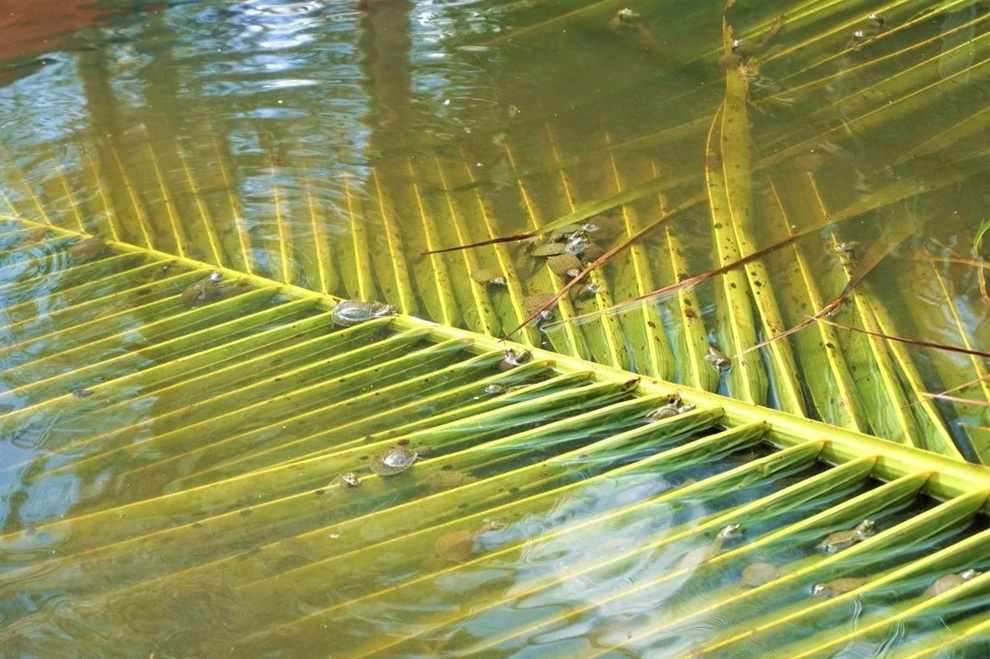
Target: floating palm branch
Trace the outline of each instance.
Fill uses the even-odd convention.
[[[875,221],[906,206],[984,174],[986,159],[984,148],[928,171],[921,177],[897,177],[837,211],[831,211],[813,172],[796,178],[780,166],[818,151],[833,149],[853,131],[870,131],[881,122],[896,122],[950,84],[965,84],[986,61],[944,65],[959,52],[944,50],[877,84],[873,96],[852,92],[814,112],[824,120],[841,108],[843,124],[821,131],[815,118],[783,134],[760,138],[770,152],[749,164],[748,79],[758,79],[760,69],[784,58],[820,49],[835,33],[776,49],[768,47],[785,25],[778,16],[767,23],[749,55],[726,23],[722,57],[728,65],[726,95],[712,122],[705,154],[722,156],[709,164],[708,195],[691,195],[675,207],[652,213],[656,219],[632,230],[560,286],[506,335],[510,336],[548,314],[560,300],[580,289],[590,274],[609,266],[628,271],[629,265],[610,265],[633,245],[646,243],[660,228],[688,220],[706,196],[712,209],[713,239],[719,257],[713,269],[648,292],[641,288],[609,307],[572,315],[565,310],[561,319],[544,326],[552,340],[560,329],[574,322],[615,322],[604,319],[618,311],[639,313],[646,303],[713,279],[718,283],[719,343],[738,356],[763,347],[774,385],[773,398],[784,410],[804,411],[808,392],[813,396],[812,413],[855,428],[882,427],[854,401],[858,394],[844,358],[832,354],[841,343],[826,331],[819,345],[830,345],[827,361],[818,360],[808,339],[794,338],[805,347],[795,358],[790,344],[775,341],[808,326],[808,311],[777,306],[779,275],[767,268],[785,249],[797,252],[803,280],[793,279],[781,290],[811,288],[817,275],[803,245],[826,228],[834,234],[827,247],[844,268],[860,261],[831,302],[812,303],[818,318],[835,310],[865,275],[879,264],[870,251],[862,261],[851,241],[837,238],[840,225],[852,219]],[[534,230],[449,249],[482,246],[487,243],[531,239],[615,210],[632,208],[649,197],[691,184],[691,178],[675,179],[654,176],[601,199],[589,202]],[[908,145],[891,166],[900,167],[957,146],[985,124],[983,108],[951,125]],[[811,71],[875,47],[879,43],[920,28],[924,20],[918,15],[895,25],[879,16],[867,20],[866,39],[851,40],[843,52],[818,58]],[[749,172],[770,172],[763,180],[774,194],[755,203],[760,214],[778,217],[786,232],[768,247],[759,247],[752,224],[754,213],[747,195],[753,184]],[[728,391],[745,399],[763,400],[762,360],[746,360],[728,371]],[[936,45],[937,39],[927,35],[907,47],[865,61],[840,75],[865,75],[878,65],[889,66],[907,55]],[[758,105],[786,98],[792,105],[836,82],[839,74],[830,73],[754,102]],[[888,373],[886,387],[897,391],[905,380],[916,393],[926,389],[911,356],[902,349],[898,354],[902,375]],[[826,392],[803,391],[795,373],[822,373],[823,368],[833,383]],[[929,417],[941,438],[936,444],[956,455],[945,415],[933,410]],[[955,39],[986,20],[976,15],[955,25],[942,39]],[[987,455],[986,442],[956,436],[963,453]],[[674,359],[699,365],[707,345],[695,343],[692,349]],[[931,432],[904,422],[888,428],[901,438]],[[787,29],[798,29],[822,16],[798,12],[787,20]],[[799,220],[795,204],[810,204],[817,221]],[[875,369],[883,370],[888,357],[871,343]],[[899,221],[886,229],[902,229],[898,242],[907,240],[914,227]],[[959,326],[961,343],[968,343],[966,327]],[[954,48],[969,48],[969,42],[956,40]],[[632,265],[646,273],[655,266]],[[957,374],[945,370],[951,381],[959,381]],[[874,302],[870,315],[882,313]],[[860,17],[839,27],[855,26]],[[974,362],[978,375],[985,368]]]
[[[973,255],[929,259],[909,217],[925,217],[985,173],[984,108],[936,126],[917,126],[912,113],[950,89],[972,90],[988,62],[959,60],[960,48],[923,33],[923,2],[900,2],[886,10],[886,27],[863,43],[848,42],[865,19],[864,7],[797,3],[787,15],[751,16],[694,60],[727,58],[725,93],[696,103],[698,116],[629,136],[612,127],[583,131],[535,112],[521,129],[492,120],[494,144],[477,157],[466,148],[428,153],[408,145],[332,180],[278,157],[279,140],[266,140],[257,160],[233,157],[208,121],[182,132],[139,129],[75,149],[52,144],[41,156],[1,152],[0,290],[5,306],[0,427],[8,441],[0,473],[11,507],[0,533],[4,651],[55,657],[79,652],[202,655],[334,650],[350,656],[547,652],[760,655],[769,647],[800,657],[870,643],[909,653],[982,650],[986,628],[988,473],[988,464],[986,347],[970,321],[986,303],[970,273],[985,281],[986,225],[972,232]],[[600,223],[601,251],[573,278],[511,245],[585,223]],[[856,191],[846,154],[886,126],[913,128],[882,180]],[[401,313],[341,325],[333,313],[342,297],[391,302]],[[830,306],[838,294],[847,299],[839,313],[753,352],[745,374],[737,355]],[[511,38],[531,38],[587,17],[608,19],[620,6],[598,2]],[[99,135],[113,134],[116,117],[106,114],[107,80],[86,80]],[[525,344],[499,341],[555,295],[558,324],[522,325]],[[765,89],[761,72],[786,61],[788,88]],[[879,294],[874,276],[893,266],[905,285]],[[764,121],[786,99],[808,121]],[[726,373],[705,361],[713,343],[735,356]],[[976,14],[948,35],[986,24]],[[745,403],[744,398],[772,402],[797,414]],[[762,52],[737,52],[736,33]],[[663,149],[676,135],[678,155]]]
[[[909,336],[978,353],[989,350],[973,320],[986,315],[985,226],[957,225],[973,252],[942,261],[924,253],[939,247],[909,233],[908,217],[939,217],[958,187],[981,184],[988,154],[981,140],[987,109],[962,103],[946,109],[946,121],[918,124],[914,118],[948,96],[976,89],[985,69],[986,15],[955,1],[929,6],[907,1],[885,9],[879,22],[862,5],[838,16],[814,4],[796,4],[784,18],[766,8],[744,16],[731,7],[718,44],[700,45],[679,64],[650,60],[665,85],[684,68],[721,65],[726,89],[717,97],[697,85],[676,86],[669,102],[697,107],[696,114],[673,123],[665,114],[638,131],[575,127],[578,109],[557,120],[548,109],[491,119],[489,149],[437,149],[429,158],[405,142],[364,171],[346,168],[332,181],[302,174],[292,187],[278,135],[261,134],[258,160],[233,156],[219,139],[225,127],[207,121],[184,134],[139,126],[123,135],[81,146],[52,144],[30,158],[0,150],[5,179],[0,204],[13,214],[341,297],[386,300],[406,312],[498,337],[507,336],[614,367],[772,404],[784,409],[983,462],[990,461],[990,442],[966,429],[986,422],[981,406],[946,400],[928,406],[922,420],[890,419],[888,410],[925,392],[951,389],[988,373],[980,354],[951,357],[912,346],[889,347],[883,336]],[[534,241],[588,222],[602,226],[580,267],[551,271],[545,258],[529,258]],[[852,294],[855,301],[838,310],[852,324],[875,333],[852,338],[820,323],[768,343]],[[846,183],[865,176],[853,154],[908,126],[905,137],[880,145],[885,155],[874,181]],[[601,31],[617,8],[595,2],[552,20]],[[900,227],[901,245],[881,263],[854,243],[873,243]],[[101,134],[113,134],[117,118],[106,114],[112,103],[92,103],[93,122]],[[713,369],[705,359],[712,346],[738,359],[728,370]],[[108,80],[87,76],[83,85],[94,100],[110,95]],[[874,277],[897,277],[903,290],[872,296]],[[671,29],[700,29],[711,16],[694,12]],[[647,80],[632,77],[616,87],[642,89]],[[541,29],[515,31],[511,39],[534,39]],[[931,30],[933,15],[946,15],[946,28]],[[664,33],[653,16],[643,16],[654,34]],[[613,46],[638,36],[619,32]],[[304,172],[320,167],[307,153]],[[595,111],[590,99],[578,110]],[[509,2],[500,11],[522,11]]]
[[[3,355],[31,354],[20,366],[8,368],[0,424],[19,452],[0,469],[1,480],[28,493],[72,490],[60,506],[32,507],[33,493],[0,533],[5,564],[3,637],[7,652],[59,654],[68,628],[73,643],[107,654],[124,642],[134,651],[185,654],[256,652],[329,643],[348,655],[438,651],[462,654],[511,651],[538,641],[549,630],[571,630],[595,653],[617,648],[646,654],[690,639],[696,650],[750,653],[754,626],[797,654],[888,630],[881,623],[911,621],[919,630],[910,640],[892,634],[889,644],[939,642],[940,617],[950,608],[971,627],[984,611],[986,469],[697,390],[679,389],[545,351],[506,363],[506,346],[495,339],[403,315],[340,323],[336,298],[244,273],[214,270],[212,266],[116,242],[102,243],[54,228],[6,217],[0,225],[9,344]],[[857,599],[867,615],[795,637],[795,625]],[[636,612],[643,602],[668,604],[677,613],[663,622]],[[605,586],[574,604],[572,580]],[[850,547],[837,543],[866,518],[872,527]],[[32,301],[43,286],[59,308],[43,310]],[[467,630],[497,619],[497,631],[476,636]],[[388,633],[399,610],[407,630]],[[839,551],[816,549],[830,537]],[[504,617],[519,608],[529,612],[509,622]]]

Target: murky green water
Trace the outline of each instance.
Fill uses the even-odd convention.
[[[859,334],[827,328],[802,332],[762,357],[770,377],[739,368],[720,379],[699,361],[710,343],[731,356],[825,308],[853,278],[866,303],[849,300],[834,321],[881,333],[987,352],[986,302],[977,233],[987,205],[983,147],[986,63],[985,8],[956,2],[926,18],[922,4],[892,7],[880,31],[854,9],[794,8],[781,30],[762,44],[781,8],[737,8],[730,15],[748,57],[749,102],[720,123],[725,76],[719,4],[658,7],[633,27],[614,26],[612,5],[527,8],[524,3],[396,3],[361,13],[345,4],[187,4],[112,15],[67,36],[60,50],[12,61],[2,100],[6,212],[347,297],[386,300],[408,313],[501,336],[515,329],[541,300],[567,282],[510,244],[422,258],[421,252],[535,229],[574,212],[579,219],[605,209],[595,241],[608,248],[672,213],[671,219],[590,276],[597,293],[576,293],[559,302],[557,320],[602,310],[773,245],[763,265],[638,308],[520,335],[559,351],[750,400],[974,460],[986,453],[985,414],[968,400],[986,398],[984,358],[898,344],[899,355]],[[884,408],[912,403],[913,391],[956,391],[961,401],[928,402],[904,418],[885,418]],[[727,180],[738,196],[716,204],[711,174],[724,163],[745,175]],[[506,275],[508,289],[478,288],[467,276],[482,268]],[[737,289],[750,288],[756,315],[738,315]],[[823,359],[823,346],[839,344],[844,363]],[[720,235],[732,215],[742,218],[738,236]],[[849,41],[856,28],[870,35],[860,44]],[[773,300],[756,294],[770,285]],[[796,233],[796,245],[778,246]]]
[[[605,474],[653,453],[603,453],[599,462],[529,483],[527,466],[627,429],[622,422],[589,420],[585,436],[560,435],[552,448],[494,459],[457,457],[445,465],[483,483],[451,510],[417,479],[368,483],[356,498],[319,473],[296,472],[291,465],[335,445],[335,467],[365,469],[370,456],[358,443],[441,413],[484,397],[471,390],[418,409],[434,390],[401,355],[433,345],[416,334],[336,363],[333,356],[384,341],[377,329],[327,336],[328,317],[286,291],[252,285],[202,312],[185,310],[177,295],[204,274],[184,262],[161,273],[169,258],[183,258],[336,296],[389,302],[408,314],[501,337],[515,329],[542,298],[568,282],[513,242],[423,257],[422,252],[537,229],[563,217],[598,225],[588,237],[605,249],[669,217],[589,277],[599,291],[563,297],[553,318],[518,335],[559,352],[783,409],[973,462],[990,462],[986,261],[988,92],[990,15],[984,2],[893,2],[872,22],[863,3],[741,3],[727,15],[742,43],[724,52],[721,3],[671,2],[640,8],[641,18],[622,22],[612,2],[387,2],[362,12],[350,2],[106,3],[71,26],[27,38],[0,63],[0,287],[4,326],[0,340],[0,512],[7,583],[0,599],[0,635],[26,656],[69,652],[84,638],[95,655],[122,654],[434,654],[688,653],[774,610],[796,614],[793,634],[772,637],[784,652],[806,624],[798,615],[815,580],[847,575],[847,566],[816,568],[812,530],[803,550],[769,542],[717,565],[670,573],[689,550],[712,543],[717,527],[681,537],[690,526],[822,472],[808,465],[727,496],[663,496],[763,456],[742,450],[707,464]],[[706,618],[711,592],[730,603],[742,570],[754,557],[809,571],[801,590],[769,589],[763,610],[720,609]],[[747,358],[738,352],[826,307],[848,285],[852,291],[831,321],[969,350],[958,352],[890,342],[820,323]],[[932,580],[919,571],[835,619],[869,622],[921,594]],[[759,263],[626,309],[568,323],[776,244]],[[419,366],[442,369],[448,386],[492,376],[449,345]],[[937,616],[906,617],[918,635],[968,618],[983,607],[976,587]],[[456,572],[437,555],[443,533],[475,533],[468,555],[493,555]],[[970,550],[951,553],[952,543],[985,527],[965,521],[930,539],[929,549],[950,552],[944,570],[974,566]],[[103,236],[114,247],[90,263],[66,255],[71,239],[38,225]],[[903,547],[890,556],[865,558],[854,576],[883,575],[923,552]],[[748,539],[826,510],[819,499],[778,519],[747,522]],[[360,384],[314,390],[325,372],[305,366],[323,357]],[[726,79],[744,62],[748,99],[726,99]],[[704,361],[709,344],[727,353],[733,365],[723,373]],[[484,268],[508,278],[505,289],[476,283],[469,276]],[[891,503],[885,528],[909,518]],[[572,478],[575,492],[539,498]],[[223,347],[264,336],[244,354]],[[373,398],[375,388],[395,386],[386,405]],[[917,390],[955,396],[918,403]],[[481,533],[490,509],[503,527]],[[535,426],[546,411],[521,417],[520,428]]]

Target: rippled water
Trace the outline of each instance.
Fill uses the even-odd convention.
[[[295,371],[341,347],[323,339],[327,319],[273,289],[244,291],[242,301],[196,316],[176,296],[204,274],[185,261],[161,273],[162,264],[176,257],[346,298],[381,299],[412,315],[500,336],[524,320],[529,296],[544,295],[566,281],[542,269],[500,291],[468,281],[480,267],[516,273],[519,254],[509,246],[424,258],[420,252],[529,230],[609,200],[598,240],[610,245],[675,207],[685,211],[601,271],[606,293],[561,302],[562,317],[586,313],[718,266],[707,200],[712,122],[725,96],[720,3],[680,2],[642,8],[647,30],[615,24],[619,3],[433,1],[376,3],[201,0],[197,2],[60,4],[58,22],[45,2],[20,2],[0,22],[0,405],[0,559],[8,580],[0,596],[0,634],[26,656],[122,652],[343,654],[541,656],[569,653],[686,654],[769,611],[807,607],[807,590],[770,590],[763,610],[709,609],[712,591],[730,602],[745,563],[756,557],[803,569],[814,562],[818,532],[805,531],[801,547],[771,543],[715,566],[679,563],[712,543],[716,529],[679,536],[711,516],[823,473],[814,466],[683,499],[670,493],[766,456],[764,449],[721,453],[707,463],[656,465],[603,477],[660,449],[575,456],[565,476],[515,477],[550,455],[602,439],[593,431],[476,460],[469,478],[513,483],[451,510],[420,512],[438,494],[414,479],[366,484],[357,500],[309,475],[282,487],[266,470],[292,479],[314,435],[332,444],[337,424],[349,430],[346,464],[363,468],[373,433],[449,411],[450,401],[356,432],[386,405],[363,399],[352,408],[305,388],[323,373]],[[990,197],[985,162],[987,48],[985,3],[955,3],[925,19],[923,2],[889,9],[889,37],[848,49],[852,29],[864,25],[860,6],[818,18],[815,9],[779,2],[789,21],[751,81],[756,238],[761,246],[805,230],[799,249],[770,256],[768,268],[791,324],[838,294],[875,242],[887,250],[865,284],[891,304],[875,312],[876,330],[990,351],[990,323],[980,285],[988,241],[973,245]],[[852,383],[825,379],[802,361],[798,386],[812,417],[941,451],[948,444],[969,461],[987,460],[985,391],[970,382],[986,374],[985,358],[917,349],[906,358],[843,334]],[[727,343],[725,292],[709,281],[688,296],[523,336],[564,353],[740,397],[739,383],[699,361],[698,347]],[[882,377],[937,392],[964,385],[962,401],[920,412],[879,392]],[[252,372],[224,381],[243,356],[223,353],[223,343],[284,326],[303,326],[297,335],[266,339]],[[67,256],[73,239],[47,225],[128,245],[87,264]],[[431,526],[471,535],[465,570],[444,562]],[[837,626],[875,620],[891,599],[880,594],[865,609],[845,603],[829,613]],[[737,546],[822,510],[820,499],[771,521],[757,520]],[[912,108],[885,124],[858,105],[884,93]],[[867,558],[859,571],[873,575],[919,557],[923,548],[898,549],[892,557]],[[932,580],[927,572],[895,581],[904,597],[917,597]],[[776,11],[737,7],[735,25],[763,24]],[[926,548],[941,551],[983,522],[934,537]],[[296,415],[330,404],[330,415],[296,421],[282,395],[299,401]],[[884,511],[888,529],[910,517],[896,503]],[[796,342],[802,354],[823,354],[825,338]],[[816,303],[797,297],[809,280],[822,288]],[[483,531],[488,507],[500,511],[502,527]],[[250,315],[240,334],[211,331]],[[382,339],[371,331],[346,343],[349,349]],[[979,610],[978,593],[947,624]],[[453,346],[433,363],[445,368],[460,358]],[[916,60],[927,77],[900,82]],[[140,507],[175,493],[175,507]],[[484,398],[475,392],[455,398],[455,408]],[[542,498],[544,491],[571,482],[574,490]],[[189,370],[155,378],[185,358]],[[889,245],[886,227],[910,228]],[[763,402],[782,404],[775,382]],[[373,381],[355,397],[392,384]],[[617,196],[646,188],[624,205]],[[215,362],[193,354],[217,349]],[[799,619],[791,633],[815,627]]]

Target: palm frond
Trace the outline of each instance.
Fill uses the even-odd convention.
[[[230,124],[223,115],[186,123],[143,106],[140,124],[119,113],[112,70],[98,49],[77,53],[92,131],[40,138],[11,123],[0,142],[0,296],[3,300],[0,482],[10,494],[0,540],[6,578],[0,589],[4,651],[27,656],[134,653],[202,656],[333,649],[347,656],[527,653],[800,656],[878,648],[925,657],[942,644],[964,654],[985,643],[990,442],[985,327],[987,222],[964,188],[983,190],[987,163],[985,89],[989,15],[971,2],[791,3],[782,19],[779,6],[730,2],[723,18],[694,4],[665,26],[662,6],[645,8],[642,29],[610,33],[617,2],[540,5],[504,0],[457,43],[530,64],[586,34],[587,59],[613,62],[578,85],[556,87],[553,102],[505,84],[456,140],[392,125],[350,160],[324,147],[295,149],[300,136],[280,122]],[[530,256],[533,241],[586,219],[602,226],[577,278]],[[400,313],[347,327],[335,322],[333,309],[344,298],[390,302]],[[219,299],[190,306],[182,294],[215,271],[223,276]],[[106,239],[106,249],[90,259],[73,256],[73,244],[94,235]],[[875,525],[835,552],[823,540],[867,521]],[[734,357],[724,373],[705,360],[714,346]],[[658,35],[686,43],[684,54],[669,59]],[[392,475],[381,467],[397,451],[408,468]],[[505,287],[490,286],[480,270],[505,278]]]
[[[3,601],[54,591],[74,601],[69,609],[6,607],[5,647],[38,654],[60,648],[54,627],[73,626],[75,641],[110,651],[124,628],[106,627],[97,635],[77,627],[79,609],[109,620],[123,612],[146,632],[127,646],[189,651],[282,647],[288,638],[327,638],[352,655],[413,650],[444,641],[449,652],[508,651],[561,626],[580,625],[597,648],[661,648],[707,619],[731,621],[696,640],[712,651],[749,651],[753,624],[796,652],[858,636],[862,627],[834,627],[796,644],[790,631],[834,605],[807,599],[812,584],[851,575],[867,579],[854,595],[868,600],[895,591],[908,598],[898,611],[867,619],[875,628],[892,619],[927,619],[949,600],[964,612],[978,605],[971,584],[929,601],[919,595],[938,573],[982,565],[980,520],[987,509],[984,469],[707,393],[657,384],[543,351],[515,369],[498,368],[506,353],[494,340],[404,315],[341,328],[332,321],[333,298],[244,274],[227,298],[191,309],[180,300],[182,291],[209,271],[209,266],[112,243],[112,251],[91,262],[68,265],[57,275],[27,269],[4,285],[8,295],[48,282],[67,305],[32,332],[22,319],[18,346],[46,346],[22,368],[0,420],[15,445],[45,447],[45,453],[4,466],[0,479],[34,489],[74,488],[72,507],[32,512],[29,526],[0,533],[8,569]],[[546,607],[478,639],[460,631],[534,602],[568,600],[573,580],[608,583],[608,575],[644,569],[643,578],[562,612]],[[44,259],[59,258],[72,243],[62,231],[8,220],[2,235],[7,264],[34,260],[41,230]],[[831,557],[813,551],[821,536],[868,518],[878,520],[880,533]],[[213,637],[169,638],[194,600],[207,605],[226,625]],[[369,463],[398,443],[422,451],[422,458],[396,477],[372,475]],[[758,587],[740,588],[741,570],[755,560],[776,562],[781,577]],[[400,638],[372,631],[374,618],[403,607],[414,630]],[[677,607],[668,621],[599,611],[633,611],[646,600]],[[742,524],[745,539],[710,554],[706,548],[726,524]],[[566,567],[566,575],[526,568],[546,560]],[[515,566],[512,589],[495,588],[507,566]],[[647,414],[672,401],[680,409],[651,421]],[[336,477],[350,472],[360,481],[353,487]],[[144,409],[155,409],[154,428],[148,424]],[[154,619],[139,614],[156,601]]]

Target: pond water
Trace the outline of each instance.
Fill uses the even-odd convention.
[[[723,2],[675,1],[625,8],[623,2],[393,0],[298,2],[271,0],[138,3],[110,0],[98,3],[11,2],[0,22],[0,153],[1,275],[3,424],[1,514],[5,532],[19,536],[38,524],[168,493],[171,479],[192,476],[183,448],[116,464],[130,449],[85,462],[102,421],[95,403],[80,416],[33,410],[48,378],[115,360],[145,339],[172,340],[155,322],[182,307],[165,298],[195,281],[191,261],[245,276],[257,288],[266,280],[340,297],[387,302],[403,313],[499,337],[507,335],[569,355],[807,416],[971,462],[990,464],[987,130],[990,63],[990,9],[985,2],[894,2],[880,10],[869,3],[741,2],[725,13]],[[484,611],[453,634],[449,628],[408,652],[483,651],[486,636],[538,608],[567,633],[502,638],[499,652],[605,649],[643,633],[634,651],[661,647],[636,595],[598,613],[577,607],[572,625],[563,626],[570,591]],[[268,614],[254,606],[275,580],[255,574],[236,584],[194,582],[202,574],[179,562],[174,579],[153,582],[181,593],[162,605],[177,626],[213,613],[220,625],[249,610],[237,634]],[[150,600],[128,584],[110,598],[73,599],[54,587],[3,605],[11,619],[73,620],[78,608],[105,607],[111,619],[138,597],[152,648],[163,639]],[[197,400],[193,387],[149,400],[121,383],[109,425],[130,430],[135,443],[171,436],[170,414]],[[586,564],[585,536],[565,534],[475,574],[479,593],[502,592],[507,579],[547,564]],[[243,308],[264,331],[298,322],[321,327],[286,289],[245,292]],[[304,537],[295,545],[274,544],[260,565],[328,578],[305,532],[288,525],[278,533]],[[520,325],[601,251],[640,236],[562,297],[551,317]],[[63,230],[105,238],[114,256],[89,265],[67,256]],[[428,584],[436,608],[422,609],[422,596],[401,592],[419,617],[451,618],[442,575]],[[357,576],[296,611],[323,625],[321,610],[365,587]],[[636,569],[655,570],[671,557],[630,554],[619,576],[591,576],[606,590]],[[376,624],[363,629],[358,605],[348,612],[352,647],[375,652]],[[821,322],[754,352],[744,352],[834,303],[838,307]],[[222,305],[182,327],[193,334],[232,320],[235,308]],[[693,285],[652,293],[767,249],[765,256]],[[49,536],[15,550],[27,580],[33,555],[58,545]],[[518,540],[552,504],[513,529],[483,534],[496,545]],[[427,252],[516,234],[537,238],[432,254]],[[104,379],[135,373],[164,356],[143,354]],[[617,504],[612,491],[580,511],[591,520]],[[224,647],[178,633],[164,647]],[[107,327],[119,328],[121,345],[85,342]],[[171,531],[149,532],[148,552],[164,552]],[[559,240],[539,231],[551,223],[594,226],[566,229]],[[127,290],[127,310],[95,301]],[[72,394],[84,405],[90,383],[80,375]],[[170,257],[183,260],[159,282],[155,273]],[[660,530],[631,526],[629,538],[653,538]],[[632,476],[631,490],[648,498],[658,493]],[[93,329],[59,338],[59,322]],[[884,341],[877,334],[925,341],[936,346]],[[705,595],[695,588],[677,596],[696,605]],[[147,278],[148,289],[128,289],[131,274]],[[726,356],[728,368],[713,368],[712,347]],[[19,639],[36,639],[27,621],[16,628]],[[30,498],[18,481],[38,473]],[[626,530],[598,543],[621,546]],[[55,445],[69,454],[45,463]],[[57,623],[42,633],[73,635]],[[239,403],[218,399],[215,414]],[[268,546],[247,532],[247,547]],[[184,608],[201,593],[205,606]]]
[[[86,27],[31,44],[6,59],[1,104],[4,212],[344,297],[383,300],[410,314],[499,336],[510,333],[602,249],[657,226],[592,273],[558,302],[553,323],[531,324],[514,336],[573,355],[802,414],[970,460],[990,460],[986,427],[988,337],[984,223],[987,197],[985,135],[986,9],[981,3],[899,3],[879,19],[866,19],[857,7],[738,6],[728,14],[740,44],[725,46],[719,3],[674,3],[623,21],[610,2],[530,6],[526,3],[383,2],[364,12],[344,2],[194,2],[129,9],[111,4]],[[429,251],[538,229],[563,218],[590,222],[600,230],[560,259],[530,258],[531,242],[421,256]],[[768,254],[748,267],[612,312],[611,307],[763,250]],[[850,290],[829,320],[753,354],[745,350],[826,308]],[[976,351],[968,354],[902,344],[884,345],[848,327]],[[727,73],[742,61],[746,102],[724,105]],[[721,375],[702,360],[711,344],[740,366]],[[480,271],[505,277],[507,287],[478,285],[469,278]],[[917,391],[947,396],[917,401]]]

